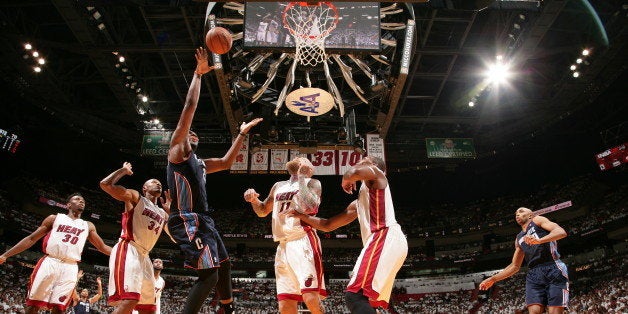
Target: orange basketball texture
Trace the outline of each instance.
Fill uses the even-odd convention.
[[[206,35],[206,44],[208,49],[212,52],[218,54],[225,54],[231,49],[232,45],[232,38],[230,32],[226,29],[222,27],[216,27],[209,30]]]

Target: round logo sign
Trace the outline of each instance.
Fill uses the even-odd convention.
[[[331,94],[324,90],[319,88],[301,88],[291,92],[286,98],[286,107],[291,111],[299,115],[306,116],[318,116],[326,113],[334,107],[334,100]]]

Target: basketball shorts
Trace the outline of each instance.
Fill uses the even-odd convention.
[[[528,270],[526,277],[526,303],[528,306],[536,304],[544,306],[567,307],[569,299],[569,287],[567,267],[562,261],[558,260],[548,263],[542,264]]]
[[[31,275],[29,288],[27,294],[26,305],[31,306],[50,309],[56,308],[63,312],[69,305],[72,293],[76,286],[77,282],[78,266],[75,261],[65,261],[45,255],[38,262]]]
[[[213,219],[209,215],[190,212],[173,212],[169,218],[168,226],[172,239],[176,241],[185,256],[184,266],[188,268],[199,269],[207,269],[219,267],[220,263],[229,259],[227,251],[221,238],[218,232],[215,228]]]
[[[110,272],[108,289],[109,293],[108,303],[112,306],[116,306],[120,300],[138,300],[135,310],[147,310],[152,311],[156,310],[155,282],[152,262],[147,251],[139,247],[128,241],[119,241],[113,248],[110,256],[109,263]]]
[[[356,293],[361,293],[369,298],[370,306],[387,308],[394,283],[395,276],[404,263],[408,250],[407,240],[399,225],[394,225],[371,234],[362,250],[354,267],[351,278],[346,291]]]
[[[280,242],[277,248],[274,267],[276,276],[277,297],[279,301],[286,300],[290,300],[303,301],[302,293],[311,292],[316,292],[323,296],[327,296],[324,280],[320,240],[315,230],[309,230],[303,237],[293,240]]]

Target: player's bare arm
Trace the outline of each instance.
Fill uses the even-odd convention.
[[[566,231],[556,223],[552,222],[548,218],[541,216],[535,216],[532,220],[536,225],[550,232],[544,237],[538,239],[532,236],[528,235],[524,237],[524,241],[529,245],[535,245],[555,241],[565,238],[567,235]]]
[[[302,221],[310,225],[315,229],[325,232],[329,232],[335,230],[352,222],[357,218],[357,200],[351,203],[344,211],[332,217],[327,219],[300,213],[292,209],[287,214],[298,218]]]
[[[515,274],[519,271],[525,256],[524,253],[516,243],[515,245],[515,251],[511,262],[508,266],[498,273],[486,279],[480,283],[479,288],[481,290],[486,290],[490,288],[494,283],[510,277]]]
[[[250,202],[254,211],[258,217],[265,217],[272,212],[273,208],[274,201],[273,194],[274,196],[274,191],[279,183],[275,183],[271,189],[268,195],[264,201],[259,201],[259,194],[253,189],[249,189],[245,191],[244,196],[245,201]]]
[[[127,211],[133,208],[139,201],[140,196],[138,191],[132,189],[128,189],[120,185],[115,184],[122,178],[127,175],[132,175],[133,173],[131,164],[127,162],[124,162],[121,168],[113,172],[109,175],[100,181],[100,185],[101,189],[113,197],[114,199],[125,202],[125,206]]]
[[[161,206],[166,212],[169,216],[170,212],[170,208],[172,201],[171,195],[169,190],[165,190],[164,189],[163,194],[158,200]]]
[[[97,289],[97,294],[93,296],[93,297],[89,299],[89,303],[92,304],[96,303],[102,296],[103,291],[102,290],[102,282],[100,277],[99,277],[96,279],[98,288]]]
[[[250,129],[262,121],[263,121],[263,118],[257,118],[247,123],[242,123],[240,127],[238,135],[225,155],[221,158],[214,158],[204,159],[205,168],[207,174],[229,169],[235,160],[236,157],[243,144],[244,140]]]
[[[88,223],[89,232],[88,235],[88,241],[99,251],[104,254],[109,256],[111,253],[112,248],[104,243],[104,242],[97,232],[95,227],[93,223],[89,222]]]
[[[197,62],[196,69],[188,91],[183,109],[179,120],[177,126],[173,132],[170,143],[168,155],[168,161],[174,163],[178,163],[186,161],[192,151],[191,145],[188,141],[188,137],[191,126],[198,103],[200,94],[201,84],[201,76],[209,72],[214,69],[208,63],[208,52],[203,48],[197,48],[195,55]]]
[[[343,176],[341,185],[343,189],[346,193],[351,194],[356,190],[356,181],[363,181],[367,182],[368,186],[374,188],[381,189],[385,188],[387,184],[387,180],[383,172],[374,165],[369,163],[362,163],[362,162],[348,169]]]
[[[299,203],[301,206],[301,211],[308,214],[316,213],[321,202],[322,188],[319,180],[311,179],[306,184],[306,179],[312,176],[314,172],[313,166],[309,161],[306,163],[301,163],[298,172],[299,193],[295,196],[299,198]]]
[[[32,246],[52,229],[52,227],[56,218],[56,215],[51,215],[44,219],[41,225],[32,233],[24,238],[19,242],[0,256],[0,264],[3,264],[10,257],[18,254],[24,251]]]

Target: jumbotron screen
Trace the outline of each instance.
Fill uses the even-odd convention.
[[[627,143],[623,144],[606,150],[606,151],[599,153],[595,155],[596,159],[598,165],[602,171],[611,169],[620,166],[621,164],[628,163],[628,152],[626,149]]]
[[[380,17],[379,19],[380,5],[376,2],[331,2],[338,11],[338,22],[335,29],[329,34],[325,41],[325,50],[348,50],[377,51],[381,50]],[[289,2],[245,2],[245,15],[243,49],[274,49],[286,51],[295,49],[295,41],[289,31],[284,26],[283,13]]]

